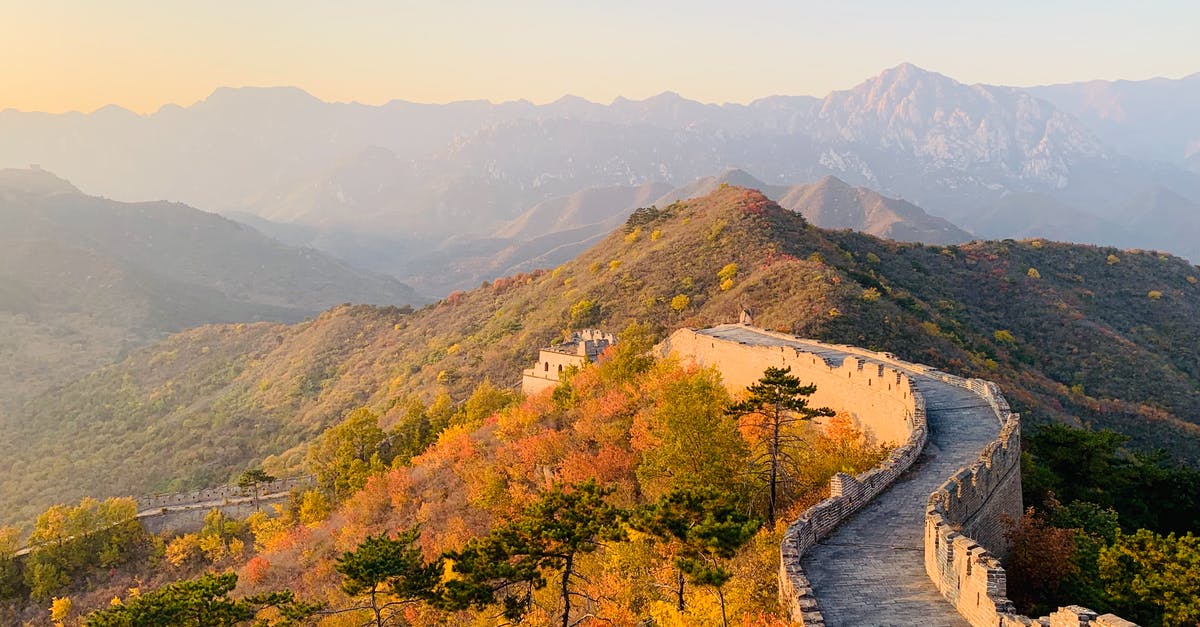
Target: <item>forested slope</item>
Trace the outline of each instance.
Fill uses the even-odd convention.
[[[485,377],[502,386],[514,385],[538,348],[555,340],[564,329],[596,326],[616,331],[637,320],[659,330],[734,320],[742,307],[752,308],[760,326],[887,351],[954,372],[995,379],[1029,422],[1063,420],[1116,428],[1133,436],[1135,446],[1163,447],[1194,464],[1200,457],[1198,415],[1200,287],[1194,281],[1200,270],[1174,257],[1044,242],[1000,242],[934,247],[888,242],[860,234],[822,231],[751,190],[726,186],[701,199],[636,212],[625,225],[586,253],[557,269],[502,279],[409,314],[393,308],[340,307],[302,324],[209,327],[188,331],[31,403],[5,429],[2,505],[12,519],[27,517],[50,502],[71,500],[82,494],[132,493],[220,482],[253,461],[274,453],[273,470],[298,466],[298,451],[288,452],[357,406],[370,406],[394,423],[410,394],[429,401],[442,392],[459,402]]]

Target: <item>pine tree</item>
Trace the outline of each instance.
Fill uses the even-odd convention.
[[[624,512],[606,501],[614,489],[598,486],[593,479],[573,486],[558,485],[546,492],[513,521],[494,528],[488,536],[470,542],[463,551],[447,554],[460,578],[447,582],[445,602],[448,609],[462,609],[469,606],[481,607],[495,603],[500,593],[506,619],[517,621],[529,609],[533,591],[545,587],[551,575],[557,579],[562,610],[561,625],[570,627],[572,584],[577,576],[577,557],[598,550],[604,540],[618,537]]]
[[[732,558],[743,545],[752,538],[761,526],[761,521],[741,513],[727,495],[711,487],[687,487],[672,491],[653,504],[640,510],[630,523],[633,527],[676,545],[675,563],[679,573],[676,590],[677,608],[681,611],[685,610],[684,579],[694,585],[706,585],[714,588],[721,606],[723,624],[728,625],[722,588],[733,575],[722,562]]]
[[[790,375],[791,368],[768,367],[758,381],[748,387],[748,397],[730,407],[730,412],[751,428],[760,452],[755,458],[756,465],[763,469],[768,484],[768,523],[774,525],[779,505],[779,488],[790,483],[789,466],[795,466],[789,449],[799,444],[799,439],[793,431],[796,424],[819,416],[832,417],[836,413],[828,407],[813,408],[808,406],[808,398],[817,390],[815,385],[802,385],[798,377]]]
[[[254,621],[256,625],[287,625],[316,611],[316,605],[297,602],[290,591],[266,593],[238,599],[229,598],[228,594],[235,588],[238,579],[235,573],[216,574],[208,573],[196,579],[177,582],[147,593],[132,597],[109,608],[91,613],[83,623],[88,627],[131,627],[143,625],[169,625],[181,627],[229,627]],[[275,621],[256,620],[257,612],[269,607],[277,609],[281,618]]]
[[[432,602],[437,598],[436,589],[441,579],[443,563],[441,558],[426,563],[416,543],[420,535],[419,527],[415,527],[397,534],[394,539],[383,535],[373,537],[369,536],[353,551],[338,557],[335,568],[343,577],[341,589],[351,597],[366,596],[368,604],[355,609],[370,609],[374,616],[374,626],[383,627],[398,607],[415,602]]]

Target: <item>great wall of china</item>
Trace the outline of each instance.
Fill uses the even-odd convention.
[[[809,340],[740,323],[700,330],[678,329],[657,350],[717,369],[735,394],[758,379],[768,366],[788,367],[805,382],[817,385],[811,403],[848,413],[858,427],[875,440],[893,448],[883,463],[854,477],[840,472],[831,479],[829,497],[804,512],[789,525],[780,548],[779,596],[792,621],[807,627],[856,627],[862,625],[914,625],[948,627],[1138,627],[1132,622],[1077,606],[1063,607],[1049,616],[1034,619],[1018,614],[1006,595],[1006,574],[996,556],[1006,554],[1003,518],[1018,518],[1022,512],[1020,469],[1020,420],[993,382],[952,376],[927,366],[898,360],[891,354]],[[284,500],[294,488],[312,483],[309,476],[261,484],[257,497],[238,487],[218,487],[187,493],[155,495],[138,499],[138,518],[151,532],[196,530],[213,507],[231,516],[244,517],[262,504]]]
[[[256,493],[253,489],[234,486],[221,486],[188,492],[153,494],[135,499],[137,506],[136,518],[146,530],[152,533],[187,533],[200,530],[208,513],[215,508],[227,516],[242,519],[266,505],[286,501],[295,488],[313,485],[313,476],[298,476],[278,479],[258,485]],[[37,548],[31,545],[14,552],[14,557],[23,558]]]
[[[660,345],[660,350],[720,371],[730,391],[739,391],[760,377],[767,366],[791,367],[794,374],[818,387],[811,402],[849,413],[860,429],[894,448],[881,465],[853,477],[841,472],[831,480],[830,497],[807,510],[788,527],[781,549],[779,594],[793,621],[808,627],[874,625],[919,625],[991,627],[1137,627],[1120,618],[1073,605],[1038,619],[1020,616],[1006,596],[1006,575],[996,556],[1006,554],[1003,519],[1021,516],[1020,421],[993,382],[952,376],[923,365],[901,361],[890,355],[842,345],[832,345],[738,324],[700,330],[680,329]]]

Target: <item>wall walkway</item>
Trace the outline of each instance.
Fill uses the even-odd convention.
[[[781,550],[780,598],[795,621],[807,626],[923,625],[963,627],[1034,625],[1045,627],[1128,627],[1134,624],[1071,605],[1039,620],[1016,615],[1006,596],[1006,575],[993,554],[1005,553],[1002,518],[1021,516],[1019,415],[1012,413],[994,383],[950,376],[923,365],[900,361],[891,355],[843,345],[831,345],[743,325],[722,325],[708,330],[677,330],[661,348],[720,371],[730,389],[739,391],[759,377],[767,366],[789,366],[804,382],[818,385],[811,402],[849,412],[857,425],[879,440],[897,447],[881,465],[855,477],[840,473],[831,480],[831,497],[807,510],[788,527]]]

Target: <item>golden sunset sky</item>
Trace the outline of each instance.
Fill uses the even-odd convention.
[[[0,0],[0,108],[56,112],[92,110],[111,103],[144,113],[168,103],[191,105],[220,86],[295,85],[325,100],[377,104],[393,99],[428,102],[468,99],[552,101],[567,93],[606,103],[618,95],[640,99],[669,89],[705,102],[744,102],[774,94],[820,95],[855,84],[905,60],[966,82],[1026,85],[1094,79],[1177,77],[1200,71],[1200,2],[1013,1],[1005,2],[922,1],[822,2],[782,1],[513,1],[446,0],[426,2],[227,0],[180,1],[172,0]]]

